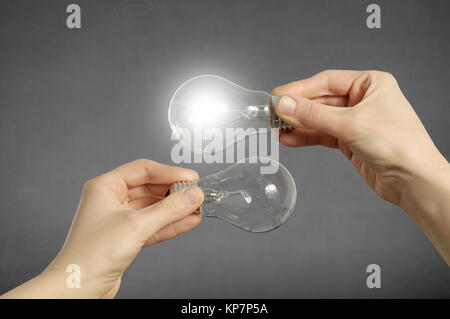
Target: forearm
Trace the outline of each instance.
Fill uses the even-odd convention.
[[[10,291],[1,296],[1,298],[24,299],[33,299],[37,298],[41,299],[48,298],[57,298],[58,293],[57,284],[52,276],[49,276],[44,272]]]
[[[1,299],[62,299],[67,298],[71,299],[88,298],[94,298],[99,297],[93,293],[91,287],[85,286],[84,288],[83,285],[79,288],[69,288],[66,282],[67,276],[70,274],[46,270],[42,273],[12,290],[0,296]]]
[[[443,157],[440,161],[424,164],[414,172],[408,182],[403,186],[402,196],[400,205],[419,226],[427,236],[442,256],[449,266],[450,264],[450,165]]]

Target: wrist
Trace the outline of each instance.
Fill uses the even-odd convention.
[[[402,187],[402,193],[400,202],[400,206],[419,226],[448,264],[450,265],[450,234],[448,230],[450,229],[450,166],[448,162],[443,158],[432,165],[424,166],[428,169],[419,169],[409,178],[409,182]]]
[[[100,285],[95,281],[96,276],[92,275],[88,270],[91,267],[81,264],[66,262],[64,258],[59,258],[59,255],[39,276],[41,281],[46,283],[46,284],[52,291],[55,296],[50,298],[77,298],[88,299],[99,298],[105,293],[100,289]]]
[[[33,290],[37,291],[37,296],[30,298],[51,299],[72,299],[95,298],[97,297],[89,288],[82,285],[78,286],[73,282],[72,283],[70,277],[73,273],[51,269],[46,269],[39,275],[32,280]]]
[[[399,206],[420,224],[436,222],[443,217],[442,214],[446,214],[447,204],[446,198],[450,198],[450,165],[444,157],[437,151],[433,155],[422,159],[422,156],[417,156],[414,160],[410,160],[409,163],[415,163],[408,168],[407,176],[402,183],[401,188],[401,197]]]
[[[56,271],[53,269],[46,269],[40,274],[12,290],[1,296],[2,298],[13,299],[71,299],[94,298],[98,297],[91,290],[83,287],[77,288],[70,288],[67,284],[67,277],[71,274],[64,272]]]

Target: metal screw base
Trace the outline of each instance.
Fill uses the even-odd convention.
[[[191,186],[198,186],[198,181],[185,181],[181,182],[177,182],[172,185],[170,189],[170,193],[171,193],[187,188]]]

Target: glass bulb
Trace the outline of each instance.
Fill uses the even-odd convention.
[[[202,140],[193,138],[195,134],[202,134],[207,130],[218,129],[222,131],[222,136],[226,136],[225,130],[229,128],[246,130],[250,128],[257,130],[261,128],[273,128],[288,129],[292,127],[277,117],[274,111],[277,97],[263,91],[251,91],[221,77],[213,75],[200,75],[185,82],[176,90],[170,102],[168,115],[171,128],[176,138],[180,140],[191,150],[195,152],[203,152]],[[232,141],[227,141],[223,148],[231,146],[245,136]]]
[[[204,200],[199,212],[206,217],[217,217],[247,231],[254,232],[265,232],[275,229],[288,219],[294,208],[297,196],[296,185],[290,173],[284,166],[277,162],[278,170],[272,174],[261,174],[261,161],[256,162],[254,158],[248,158],[214,174],[206,176],[195,182],[179,182],[172,186],[171,192],[195,185],[199,186],[204,194]],[[275,160],[265,159],[269,162]]]

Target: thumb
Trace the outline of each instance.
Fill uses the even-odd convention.
[[[278,101],[275,109],[278,116],[288,123],[296,127],[309,129],[319,131],[338,137],[340,136],[345,126],[343,125],[345,108],[325,105],[303,97],[297,96],[282,96]]]
[[[152,206],[145,208],[139,211],[142,218],[141,220],[145,225],[144,230],[150,235],[165,226],[188,216],[199,208],[203,201],[203,193],[199,187],[195,186],[191,186],[191,187],[175,192]]]

